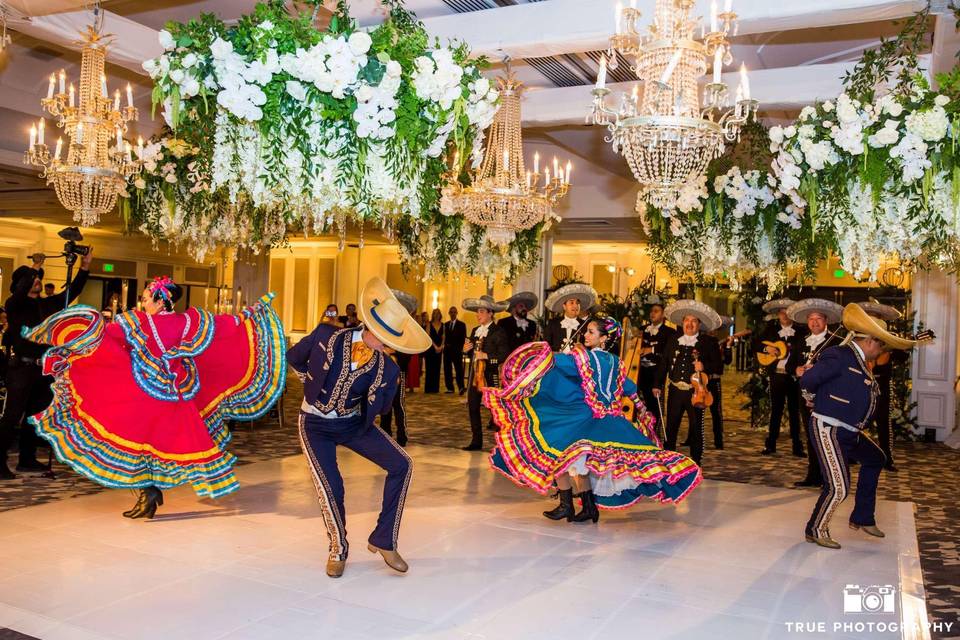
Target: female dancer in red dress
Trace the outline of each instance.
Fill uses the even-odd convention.
[[[236,315],[215,315],[194,307],[181,314],[172,311],[183,290],[166,276],[153,281],[142,294],[143,311],[126,311],[108,325],[96,309],[76,305],[52,316],[28,334],[29,339],[53,345],[43,360],[44,373],[54,376],[54,400],[47,409],[29,419],[40,435],[51,443],[59,459],[83,475],[108,487],[141,489],[138,502],[124,516],[152,518],[163,501],[161,490],[189,482],[199,496],[218,497],[239,488],[232,469],[236,458],[225,450],[230,437],[225,420],[253,420],[263,415],[278,399],[284,378],[285,354],[282,326],[270,304],[272,293]]]

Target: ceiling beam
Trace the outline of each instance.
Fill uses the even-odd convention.
[[[443,41],[462,40],[469,44],[474,54],[497,58],[508,56],[515,58],[541,57],[606,49],[614,29],[613,0],[553,0],[549,2],[533,2],[483,11],[435,17],[422,20],[429,32]],[[801,2],[776,2],[772,0],[735,0],[733,7],[739,18],[738,35],[792,30],[897,19],[914,14],[925,6],[925,0],[805,0]],[[694,15],[709,16],[710,0],[698,0]],[[643,28],[650,24],[652,11],[645,9],[641,20]]]
[[[833,99],[843,91],[842,77],[854,68],[855,61],[784,68],[755,70],[750,72],[751,96],[759,101],[761,111],[795,111],[818,100]],[[525,126],[535,127],[583,124],[593,102],[592,86],[581,86],[527,91],[522,106],[522,121]],[[615,83],[607,86],[615,93],[608,97],[608,104],[612,105],[614,96],[620,92],[631,91],[635,83]],[[723,79],[729,88],[737,86],[739,79],[737,72],[725,73]],[[931,61],[930,55],[920,56],[920,65],[923,70],[929,68]]]

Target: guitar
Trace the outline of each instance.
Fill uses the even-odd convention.
[[[787,357],[788,351],[788,345],[783,341],[763,341],[762,344],[767,347],[771,347],[777,350],[777,354],[770,354],[765,351],[756,353],[757,360],[761,366],[766,367]]]
[[[921,344],[932,341],[936,339],[935,333],[929,329],[925,329],[914,335],[909,338]],[[874,366],[882,366],[888,364],[891,358],[891,351],[886,351],[877,358],[875,362],[869,365],[871,372]]]

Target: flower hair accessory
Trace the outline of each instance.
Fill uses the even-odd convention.
[[[167,303],[172,303],[172,290],[176,285],[172,279],[168,276],[161,276],[155,278],[151,284],[147,287],[154,300],[162,300]]]
[[[597,316],[596,321],[601,333],[608,337],[607,345],[609,346],[614,344],[622,336],[622,326],[616,319],[611,316]]]

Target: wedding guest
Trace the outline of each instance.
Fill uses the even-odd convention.
[[[442,312],[438,309],[434,309],[428,327],[428,331],[432,344],[424,353],[425,365],[425,372],[424,393],[439,393],[440,385],[440,375],[442,363],[442,355],[444,347],[444,324],[442,318]]]
[[[466,324],[458,319],[458,308],[453,306],[448,310],[449,320],[445,323],[444,330],[445,338],[443,356],[444,378],[447,393],[454,393],[454,380],[457,390],[461,395],[465,393],[464,378],[463,350],[466,339]]]

